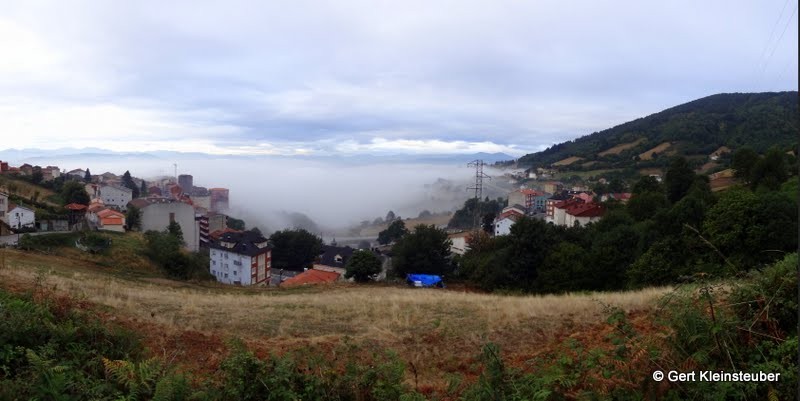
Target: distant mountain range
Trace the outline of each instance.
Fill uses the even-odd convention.
[[[668,158],[661,156],[682,155],[697,164],[724,145],[733,151],[743,146],[749,146],[761,153],[773,146],[787,148],[798,143],[798,91],[787,92],[717,94],[690,102],[598,132],[553,146],[543,151],[525,155],[518,159],[519,166],[547,167],[556,166],[563,170],[593,170],[607,168],[632,168],[663,167]]]
[[[150,159],[172,161],[203,158],[238,159],[246,159],[271,158],[275,159],[286,158],[305,160],[340,162],[351,164],[400,163],[423,163],[442,164],[465,163],[477,159],[481,159],[490,164],[500,161],[514,160],[516,157],[503,153],[446,154],[415,155],[409,154],[375,155],[371,154],[356,155],[314,156],[289,156],[271,155],[267,156],[249,155],[212,155],[194,152],[154,151],[150,152],[118,152],[96,148],[62,148],[53,150],[31,149],[12,149],[0,150],[0,160],[10,161],[14,164],[30,163],[35,164],[47,164],[54,160],[62,161],[117,160],[131,159],[144,160]]]

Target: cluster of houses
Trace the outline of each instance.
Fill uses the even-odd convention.
[[[561,226],[584,226],[600,220],[606,212],[605,207],[596,201],[597,196],[593,192],[580,188],[569,190],[563,190],[563,184],[555,182],[548,182],[543,185],[544,191],[528,188],[524,188],[511,192],[508,197],[508,206],[501,211],[494,221],[494,235],[508,235],[513,224],[521,218],[525,216],[544,219],[548,223]],[[613,200],[625,203],[630,199],[631,193],[609,193],[598,197],[601,202]]]

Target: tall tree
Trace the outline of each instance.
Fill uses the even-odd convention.
[[[137,230],[141,228],[141,210],[134,206],[129,206],[126,212],[126,222],[129,230]]]
[[[452,242],[445,231],[438,229],[433,225],[417,225],[412,232],[398,241],[393,248],[392,268],[395,274],[401,278],[411,273],[444,275],[452,272],[452,265],[449,258]]]
[[[301,270],[310,266],[319,255],[322,248],[322,239],[304,229],[288,229],[286,230],[277,231],[271,235],[269,239],[273,247],[272,254],[272,260],[274,268],[294,270]]]
[[[736,177],[748,182],[750,181],[752,170],[759,158],[758,154],[750,147],[742,147],[734,153],[731,167],[734,169],[734,173]]]
[[[89,168],[87,168],[84,175],[83,180],[84,178],[84,182],[89,183],[91,182],[91,174]]]
[[[393,211],[389,211],[386,216],[385,219],[385,221],[390,222],[394,221],[396,218],[396,216],[394,212]]]
[[[138,198],[140,194],[139,192],[139,188],[136,184],[131,175],[129,171],[125,170],[127,171],[123,174],[122,181],[123,185],[128,188],[131,189],[133,198]]]
[[[750,174],[752,188],[756,189],[760,187],[772,191],[778,190],[783,182],[787,180],[788,176],[783,152],[776,148],[771,148],[764,156],[755,163]]]
[[[183,243],[184,239],[182,231],[180,224],[175,221],[171,221],[173,222],[170,222],[167,228],[167,232],[171,235],[175,236],[177,238]]]
[[[665,177],[665,181],[667,193],[667,197],[671,203],[675,203],[685,196],[689,190],[695,178],[695,174],[684,157],[676,157],[671,161]]]
[[[60,195],[63,203],[65,204],[76,203],[86,205],[90,204],[90,198],[88,194],[85,189],[84,185],[79,182],[75,181],[69,181],[63,185]]]
[[[379,232],[378,238],[378,242],[383,245],[396,241],[405,236],[408,232],[407,228],[405,227],[405,223],[401,220],[394,220],[386,229]]]
[[[147,182],[144,180],[142,180],[140,189],[140,193],[139,195],[143,197],[147,196],[148,192]]]
[[[353,278],[357,282],[367,282],[372,280],[372,278],[381,272],[381,261],[372,251],[366,250],[360,250],[352,254],[347,263],[345,269],[346,269],[345,278]]]

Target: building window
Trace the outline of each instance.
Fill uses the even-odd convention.
[[[228,278],[228,273],[225,273],[224,276],[224,278]]]
[[[241,261],[234,260],[233,264],[237,266],[241,266],[242,265]]]
[[[237,271],[235,269],[233,272],[234,277],[235,276],[237,275]]]
[[[212,265],[216,265],[216,261],[212,261]]]
[[[228,253],[224,254],[224,258],[227,259],[228,259],[228,254],[226,254]]]

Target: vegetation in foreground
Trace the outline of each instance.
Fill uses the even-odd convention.
[[[416,368],[395,353],[382,351],[374,343],[345,340],[332,349],[317,349],[313,346],[279,355],[273,351],[261,356],[238,341],[229,342],[225,359],[203,373],[193,372],[160,351],[145,349],[140,334],[124,328],[122,324],[103,320],[92,305],[53,293],[41,277],[30,291],[19,294],[0,289],[0,400],[69,400],[92,399],[160,400],[403,400],[426,399],[502,400],[617,399],[690,399],[707,400],[792,398],[797,380],[797,253],[737,283],[703,282],[675,290],[662,299],[660,312],[650,314],[660,324],[658,333],[647,333],[625,313],[609,304],[607,325],[572,335],[552,351],[520,361],[509,360],[496,345],[489,343],[475,350],[478,376],[453,375],[442,388],[422,388],[417,385]],[[691,370],[762,371],[782,374],[780,381],[771,383],[658,383],[649,378],[652,371],[659,369]]]

